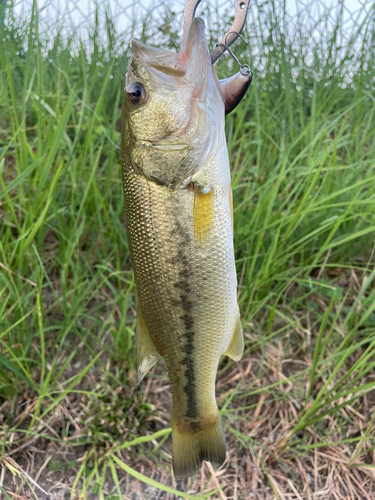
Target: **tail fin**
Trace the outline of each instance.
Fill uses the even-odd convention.
[[[173,447],[172,460],[174,473],[176,477],[181,478],[189,477],[195,474],[204,459],[216,465],[220,465],[225,461],[226,451],[225,437],[219,413],[215,420],[207,426],[207,424],[198,429],[193,430],[195,426],[186,424],[180,425],[172,419],[172,443]]]

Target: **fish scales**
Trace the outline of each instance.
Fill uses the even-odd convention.
[[[182,416],[195,408],[195,418],[199,409],[202,414],[216,407],[213,390],[218,358],[225,350],[235,326],[237,303],[230,290],[236,289],[236,278],[233,260],[233,250],[228,191],[228,185],[217,191],[214,202],[214,220],[211,233],[203,244],[195,240],[193,215],[194,191],[187,189],[171,194],[170,190],[125,170],[124,187],[126,193],[133,193],[132,200],[126,207],[126,215],[139,301],[151,335],[159,352],[166,362],[172,388],[186,387],[189,380],[195,381],[191,387],[185,390],[186,394],[174,393],[174,414]],[[193,389],[198,392],[192,396]]]
[[[160,97],[154,89],[152,77],[147,88],[150,112],[145,108],[132,108],[128,101],[139,94],[134,89],[134,85],[147,84],[147,79],[140,78],[155,68],[145,55],[143,65],[135,59],[128,69],[122,124],[122,164],[126,219],[129,244],[137,288],[138,302],[137,348],[140,380],[160,355],[164,358],[171,387],[173,407],[172,418],[173,465],[176,476],[192,475],[203,459],[221,464],[225,458],[225,441],[215,397],[215,379],[220,356],[225,353],[238,360],[242,353],[243,341],[236,295],[237,283],[234,258],[231,205],[231,192],[229,162],[224,132],[224,105],[208,60],[203,59],[208,55],[201,19],[193,23],[188,39],[193,57],[195,49],[203,58],[198,69],[209,82],[192,85],[194,74],[187,69],[183,74],[188,84],[179,102],[167,99],[170,88],[162,88]],[[178,110],[172,117],[167,114],[170,101]],[[147,49],[136,42],[135,52]],[[208,108],[214,115],[214,124],[207,112]],[[194,106],[194,91],[197,96],[198,106]],[[207,95],[213,95],[214,103],[207,99]],[[154,141],[147,139],[147,134],[152,134]],[[181,62],[179,58],[170,71]],[[156,49],[152,48],[151,55],[155,56]],[[205,101],[205,108],[198,108]],[[146,126],[142,130],[142,119]]]

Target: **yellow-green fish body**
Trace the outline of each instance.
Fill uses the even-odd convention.
[[[164,359],[171,386],[173,405],[172,424],[173,466],[176,476],[192,476],[203,459],[219,464],[225,460],[225,439],[215,398],[215,379],[220,356],[226,354],[237,360],[242,356],[243,338],[236,295],[237,283],[233,250],[232,201],[229,165],[224,128],[224,105],[219,83],[210,61],[204,34],[204,22],[200,19],[194,19],[182,51],[178,54],[133,42],[133,55],[126,77],[122,125],[123,178],[128,236],[138,295],[137,349],[138,357],[138,375],[140,380],[161,355]]]

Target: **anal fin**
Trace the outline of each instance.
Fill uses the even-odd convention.
[[[138,383],[140,383],[149,369],[156,363],[160,356],[151,338],[146,324],[141,311],[140,305],[138,303],[137,310],[136,339],[137,349],[137,373]]]
[[[224,354],[236,361],[240,360],[243,354],[244,346],[244,340],[242,327],[239,314],[238,314],[235,325],[234,331],[232,337],[228,346]]]

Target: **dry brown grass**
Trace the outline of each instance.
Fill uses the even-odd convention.
[[[221,489],[210,497],[225,500],[305,499],[310,500],[375,499],[374,411],[375,407],[375,392],[370,392],[293,436],[293,427],[299,420],[305,402],[312,351],[296,350],[289,334],[285,339],[266,346],[262,354],[259,350],[246,354],[238,364],[224,360],[217,382],[217,397],[220,406],[231,400],[224,413],[228,446],[227,461],[215,472],[210,463],[205,463],[195,478],[177,483],[171,475],[171,448],[170,437],[155,451],[156,441],[121,451],[117,456],[134,469],[154,480],[197,496]],[[119,368],[108,359],[105,370],[92,369],[76,389],[95,391],[90,393],[73,393],[42,420],[35,421],[30,432],[30,423],[37,403],[29,391],[13,402],[4,402],[0,408],[0,437],[5,446],[0,475],[0,486],[9,498],[38,498],[63,499],[70,498],[72,486],[81,463],[87,462],[86,481],[92,467],[100,467],[116,445],[140,435],[150,434],[170,426],[171,398],[162,362],[155,367],[140,388],[134,388],[133,373],[123,387],[112,387],[108,373]],[[121,491],[125,499],[172,499],[178,497],[147,485],[118,470]],[[117,489],[108,471],[103,476],[103,498],[115,498]],[[94,492],[81,493],[84,476],[74,493],[73,498],[98,498]],[[246,334],[253,343],[260,339],[254,334]],[[369,375],[365,382],[374,382],[374,375]],[[248,325],[245,331],[254,331],[254,325]],[[12,414],[13,426],[8,424]]]

